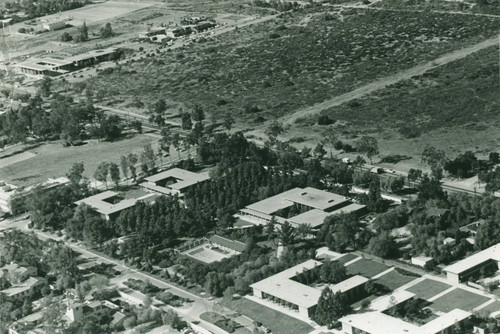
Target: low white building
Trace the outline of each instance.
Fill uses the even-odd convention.
[[[432,263],[433,259],[432,257],[420,256],[416,256],[418,257],[412,257],[411,259],[411,263],[414,265],[424,268],[429,264]]]

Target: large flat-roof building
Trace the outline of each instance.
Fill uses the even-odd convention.
[[[241,219],[257,225],[267,224],[274,216],[278,223],[282,223],[287,220],[296,227],[301,225],[308,224],[314,228],[322,225],[325,218],[330,215],[344,213],[359,213],[363,211],[365,206],[360,204],[354,203],[349,198],[336,194],[310,187],[304,188],[295,188],[247,206],[239,212],[238,217]]]
[[[75,70],[100,62],[112,59],[114,55],[118,52],[118,48],[110,48],[95,50],[62,59],[52,58],[39,58],[31,59],[25,62],[18,64],[17,67],[21,73],[31,75],[40,76],[38,75],[52,76],[56,76],[68,73]]]
[[[470,256],[464,259],[444,268],[443,270],[447,275],[447,279],[452,283],[457,284],[468,279],[471,276],[479,272],[483,268],[487,266],[496,266],[497,271],[500,267],[500,243]]]
[[[21,213],[25,208],[25,201],[27,197],[31,194],[34,189],[38,187],[44,189],[51,189],[69,183],[69,179],[65,177],[55,178],[56,179],[50,178],[44,182],[26,187],[20,187],[10,184],[9,184],[4,181],[0,181],[0,211],[8,213],[15,215]]]
[[[305,262],[285,270],[277,274],[255,283],[250,286],[253,290],[253,295],[258,298],[276,303],[285,308],[298,312],[299,316],[305,319],[311,317],[314,313],[323,288],[317,288],[303,284],[293,279],[298,274],[304,271],[311,270],[322,265],[322,262],[314,260],[309,260]],[[353,300],[364,293],[364,285],[369,279],[359,275],[355,275],[335,285],[328,285],[333,292],[340,292],[345,293],[349,300]]]
[[[109,220],[117,217],[122,211],[132,207],[139,201],[152,201],[158,194],[150,194],[137,198],[121,199],[119,193],[111,191],[106,191],[101,193],[100,193],[75,202],[76,205],[85,204],[89,206],[99,213],[107,220]]]
[[[177,195],[181,197],[190,187],[210,179],[208,173],[196,173],[178,168],[174,168],[145,178],[145,181],[139,185],[146,190],[166,195]]]

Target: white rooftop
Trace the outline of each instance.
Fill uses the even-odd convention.
[[[444,268],[443,270],[450,273],[456,274],[460,274],[464,272],[489,260],[500,261],[500,243],[468,257],[449,266]]]
[[[247,206],[246,208],[266,214],[271,214],[280,210],[291,206],[296,203],[320,210],[325,210],[350,200],[349,198],[336,194],[310,187],[304,188],[295,188],[284,192]]]
[[[179,190],[186,188],[200,182],[210,179],[208,173],[196,173],[188,171],[183,169],[178,168],[174,168],[145,178],[146,182],[155,183],[169,178],[173,178],[177,180],[175,183],[168,185],[168,188]],[[163,187],[156,186],[156,187],[163,188]],[[145,184],[140,184],[143,186]]]
[[[293,303],[301,307],[308,308],[316,305],[324,287],[320,288],[312,287],[298,282],[291,279],[299,273],[301,273],[305,270],[310,270],[317,266],[321,266],[323,263],[315,260],[309,260],[300,264],[285,270],[277,274],[255,283],[251,285],[251,287],[279,298]],[[360,275],[356,275],[336,284],[327,286],[334,292],[343,292],[348,291],[362,284],[366,283],[368,279]]]
[[[371,334],[435,334],[442,333],[444,329],[448,328],[472,315],[471,313],[459,309],[455,309],[421,326],[416,325],[380,312],[370,312],[358,314],[352,314],[339,319],[339,321]]]
[[[98,212],[102,214],[107,215],[115,213],[134,206],[137,201],[147,199],[156,196],[155,194],[149,194],[140,198],[124,199],[119,202],[115,204],[110,203],[105,201],[113,198],[120,194],[109,190],[86,198],[75,202],[76,205],[84,204],[88,205]]]

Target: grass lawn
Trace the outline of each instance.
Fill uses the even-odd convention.
[[[26,160],[20,161],[0,169],[0,179],[5,180],[19,186],[27,185],[46,180],[49,177],[59,177],[64,176],[74,163],[83,161],[85,169],[84,176],[91,178],[97,167],[101,162],[113,162],[119,165],[121,155],[132,153],[140,154],[145,143],[152,143],[156,152],[156,139],[143,134],[113,142],[103,142],[91,141],[85,145],[65,148],[58,142],[53,142],[42,145],[31,150],[36,156]],[[108,186],[112,187],[112,183],[108,182]]]
[[[380,277],[376,280],[376,282],[388,287],[389,289],[394,290],[416,279],[416,277],[403,275],[399,273],[395,270],[392,271]]]
[[[355,259],[356,258],[358,258],[358,256],[350,253],[347,254],[341,257],[337,260],[336,261],[342,264],[344,264]]]
[[[470,311],[476,307],[486,302],[489,298],[458,288],[433,301],[431,306],[435,309],[444,312],[448,312],[456,308],[458,308],[466,311]]]
[[[245,298],[240,298],[242,299],[228,301],[223,299],[222,303],[223,305],[252,319],[252,320],[261,322],[264,326],[271,329],[274,334],[303,334],[308,333],[314,329],[304,322],[249,300]]]
[[[361,259],[346,267],[347,273],[350,275],[360,275],[365,277],[370,278],[390,268],[385,265],[366,259]]]
[[[491,313],[500,311],[500,301],[496,301],[479,310],[479,313],[484,315],[489,316]]]
[[[406,290],[415,294],[419,298],[427,300],[451,287],[450,285],[437,281],[429,279],[426,279],[411,287]]]

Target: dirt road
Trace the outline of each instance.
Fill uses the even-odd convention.
[[[471,46],[453,51],[443,55],[434,60],[421,65],[418,65],[411,68],[386,77],[381,78],[375,81],[360,87],[354,90],[334,97],[328,100],[324,101],[312,106],[303,108],[296,111],[291,114],[283,116],[280,120],[285,124],[290,124],[300,118],[316,114],[326,109],[340,105],[355,99],[361,98],[386,87],[394,84],[400,81],[407,80],[412,77],[421,75],[430,70],[454,61],[464,58],[469,55],[491,46],[498,44],[498,37],[494,37],[483,41]]]

